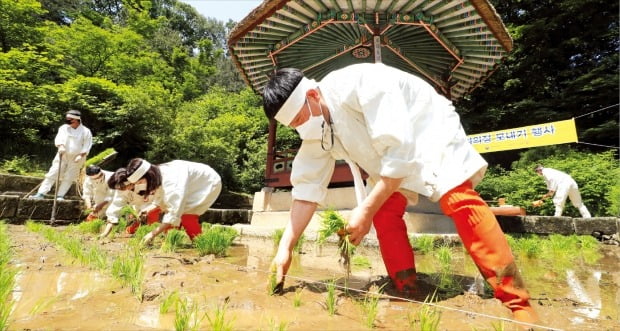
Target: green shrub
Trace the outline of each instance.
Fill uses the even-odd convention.
[[[532,201],[537,200],[547,191],[544,179],[536,174],[533,170],[534,166],[539,163],[545,166],[566,172],[572,176],[578,184],[583,201],[593,216],[620,216],[620,168],[613,152],[605,152],[596,154],[580,152],[565,148],[553,147],[531,149],[521,155],[520,160],[513,163],[512,170],[508,171],[498,167],[489,168],[487,174],[482,182],[476,188],[484,200],[495,200],[501,197],[505,197],[508,204],[525,207],[527,214],[554,215],[554,206],[548,199],[542,207],[536,208],[531,205]],[[581,217],[578,211],[568,200],[564,212],[563,216]]]

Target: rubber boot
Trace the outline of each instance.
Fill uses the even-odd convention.
[[[202,229],[199,220],[199,215],[191,214],[183,214],[181,218],[181,225],[185,230],[186,233],[192,241],[197,235],[202,234]]]
[[[444,195],[440,200],[440,206],[444,213],[452,218],[463,244],[484,277],[493,289],[496,298],[512,311],[515,320],[528,323],[534,323],[538,322],[538,316],[529,303],[529,294],[525,287],[515,263],[510,247],[492,211],[473,189],[470,181],[466,181]]]
[[[386,201],[375,215],[373,219],[373,223],[375,227],[382,257],[388,274],[399,291],[406,292],[411,292],[415,290],[416,272],[415,267],[413,250],[408,238],[407,229],[403,217],[407,204],[407,200],[405,196],[398,192],[394,192]]]

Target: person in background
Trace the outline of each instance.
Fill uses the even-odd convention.
[[[221,178],[217,172],[207,165],[190,161],[176,160],[158,165],[153,165],[141,158],[135,158],[130,161],[126,168],[120,168],[113,175],[107,184],[111,187],[123,187],[143,197],[148,197],[152,194],[151,207],[144,212],[151,212],[158,209],[164,214],[159,226],[147,234],[142,240],[142,244],[148,244],[159,234],[173,227],[183,227],[188,236],[192,239],[201,233],[202,229],[199,220],[199,216],[207,211],[219,196],[222,188]]]
[[[65,116],[65,123],[59,129],[55,139],[55,146],[59,149],[50,168],[40,186],[37,193],[30,197],[34,199],[43,199],[53,186],[57,178],[60,178],[57,190],[57,199],[62,200],[69,189],[78,176],[92,145],[92,135],[90,130],[81,123],[81,113],[77,110],[69,110]]]
[[[319,82],[306,78],[299,69],[286,68],[275,71],[263,90],[264,109],[267,117],[297,130],[303,142],[293,162],[291,177],[293,199],[290,216],[273,263],[278,283],[282,283],[291,263],[291,251],[309,222],[319,203],[324,201],[336,160],[343,159],[351,166],[359,203],[351,214],[346,230],[352,243],[358,245],[374,223],[382,256],[389,275],[397,287],[415,290],[415,269],[414,258],[403,217],[408,201],[416,200],[417,194],[422,194],[439,203],[443,212],[453,219],[464,246],[495,293],[495,297],[511,310],[515,319],[521,322],[532,323],[539,319],[529,302],[529,295],[522,280],[506,238],[491,210],[473,188],[483,177],[487,164],[468,142],[457,113],[449,100],[437,93],[431,85],[416,76],[382,64],[354,64],[329,73]],[[358,165],[369,175],[368,184],[372,187],[366,195],[359,173]]]
[[[113,172],[102,170],[99,166],[91,165],[86,168],[86,179],[85,179],[82,187],[83,191],[83,199],[85,203],[85,207],[87,210],[91,210],[85,221],[90,221],[97,218],[102,218],[105,214],[105,212],[113,198],[114,191],[110,189],[107,184],[107,181],[111,176]]]
[[[539,164],[534,167],[535,172],[545,180],[548,192],[543,195],[541,199],[533,203],[534,206],[538,206],[542,205],[543,201],[548,198],[553,197],[552,200],[555,207],[555,211],[554,216],[558,217],[562,215],[567,198],[570,198],[571,203],[576,207],[583,218],[591,218],[591,214],[587,208],[583,203],[578,186],[574,179],[566,173],[555,169],[543,167],[543,166]]]

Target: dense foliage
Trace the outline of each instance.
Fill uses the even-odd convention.
[[[542,164],[547,167],[563,171],[572,176],[578,184],[583,201],[593,216],[620,216],[620,170],[617,159],[612,152],[594,154],[575,151],[567,148],[549,147],[533,149],[522,154],[520,159],[512,164],[512,170],[507,171],[499,167],[490,168],[484,179],[477,188],[484,200],[496,200],[503,197],[508,204],[525,207],[528,214],[543,215],[550,216],[554,214],[554,207],[551,199],[545,200],[544,206],[537,208],[532,206],[532,201],[540,199],[547,191],[544,179],[533,171],[536,164]],[[563,216],[580,217],[578,210],[572,206],[568,198]]]
[[[247,88],[227,55],[226,36],[235,23],[203,17],[187,4],[173,0],[0,0],[0,141],[11,142],[0,145],[0,163],[15,173],[37,160],[41,170],[47,169],[55,151],[51,142],[68,108],[82,111],[83,122],[94,134],[93,156],[111,147],[120,152],[110,168],[123,165],[132,157],[146,157],[156,164],[178,158],[208,163],[221,173],[227,190],[251,193],[262,188],[265,163],[267,123],[262,113],[260,97]],[[516,42],[514,50],[489,80],[465,99],[456,104],[468,134],[576,117],[580,141],[609,146],[618,145],[618,2],[597,0],[580,1],[576,0],[548,1],[523,0],[519,1],[493,1]],[[618,189],[608,185],[613,179],[595,177],[602,182],[594,186],[584,182],[577,177],[593,214],[617,214],[612,205],[590,206]],[[550,157],[550,165],[564,170],[585,162],[580,153],[559,153]],[[293,130],[278,126],[278,149],[296,148],[300,142]],[[491,164],[500,164],[507,168],[518,158],[518,153],[508,152],[484,154]],[[498,188],[488,187],[489,197],[510,191],[498,177],[490,177],[486,183],[497,182]],[[598,163],[613,163],[613,154],[589,156]],[[542,188],[527,168],[527,177],[532,189]],[[586,166],[568,171],[578,176]],[[607,148],[593,147],[589,152],[601,152]]]

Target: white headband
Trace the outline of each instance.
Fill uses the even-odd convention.
[[[77,120],[81,119],[80,116],[75,115],[71,114],[66,114],[66,118],[68,118],[79,119]]]
[[[140,166],[134,172],[134,173],[127,178],[128,182],[133,183],[135,183],[143,177],[146,172],[150,169],[151,165],[148,161],[144,160],[142,160],[142,162]]]
[[[314,80],[303,77],[302,79],[276,114],[274,118],[281,123],[288,126],[292,121],[298,113],[300,109],[304,104],[306,99],[306,92],[310,89],[316,88],[318,83]]]

